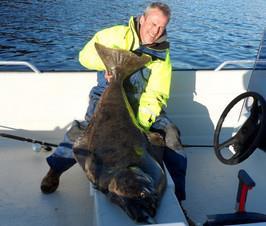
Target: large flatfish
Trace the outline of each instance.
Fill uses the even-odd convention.
[[[95,188],[103,192],[110,200],[118,205],[134,220],[138,222],[145,222],[149,223],[150,219],[155,216],[157,207],[164,190],[166,183],[166,177],[162,165],[161,159],[153,155],[155,148],[158,153],[163,149],[157,147],[161,145],[160,138],[153,134],[147,134],[138,124],[136,120],[132,109],[127,99],[123,86],[123,81],[133,73],[145,65],[151,58],[143,54],[140,56],[132,52],[124,50],[108,48],[99,44],[95,43],[95,47],[105,66],[107,71],[111,72],[113,76],[109,85],[103,93],[96,110],[89,124],[82,135],[76,139],[73,148],[75,157],[85,172],[89,180],[94,184]],[[150,143],[155,140],[160,141],[155,145]]]

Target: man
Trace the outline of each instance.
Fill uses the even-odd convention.
[[[79,58],[81,64],[87,68],[97,70],[98,82],[97,86],[93,88],[90,93],[90,100],[87,112],[85,117],[86,121],[82,123],[75,121],[71,128],[65,135],[64,140],[55,151],[52,155],[47,158],[50,169],[42,181],[41,186],[41,190],[45,193],[51,193],[55,191],[59,184],[59,179],[62,173],[76,163],[73,157],[72,144],[76,138],[89,122],[95,110],[98,100],[110,81],[112,75],[104,71],[105,68],[93,44],[97,42],[108,47],[129,50],[139,54],[144,53],[150,55],[152,59],[145,67],[134,74],[124,82],[124,86],[129,102],[132,107],[138,122],[145,130],[156,131],[163,135],[166,143],[166,148],[164,156],[164,162],[175,184],[175,192],[178,199],[180,201],[185,199],[185,181],[186,167],[187,163],[185,154],[179,139],[179,132],[175,125],[167,118],[163,109],[166,105],[169,97],[172,69],[169,52],[169,44],[166,40],[166,27],[170,19],[170,8],[165,4],[156,2],[148,6],[143,15],[135,18],[131,17],[128,26],[119,25],[99,31],[85,46],[80,53]]]

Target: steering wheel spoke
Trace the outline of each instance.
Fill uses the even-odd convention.
[[[229,148],[228,147],[233,145],[236,139],[235,140],[235,136],[234,136],[230,138],[217,146],[218,149],[221,150],[225,148]]]

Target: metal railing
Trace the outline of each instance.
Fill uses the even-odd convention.
[[[32,71],[38,74],[42,73],[32,64],[26,61],[0,61],[0,65],[5,65],[10,66],[8,65],[21,66],[25,66],[29,67]],[[226,65],[235,64],[249,64],[253,63],[254,64],[255,62],[260,63],[266,63],[266,61],[262,61],[248,60],[232,60],[230,61],[225,61],[217,67],[214,71],[219,71],[225,67]]]
[[[227,65],[232,64],[248,64],[253,63],[254,65],[255,61],[257,63],[266,63],[266,61],[263,61],[259,60],[261,61],[249,60],[233,60],[231,61],[225,61],[217,67],[214,71],[219,71],[224,67]]]
[[[31,70],[38,74],[42,73],[35,67],[35,66],[28,62],[24,61],[0,61],[0,65],[7,65],[7,66],[11,65],[20,66],[26,66],[30,68]]]

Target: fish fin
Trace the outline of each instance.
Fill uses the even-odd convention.
[[[76,137],[74,142],[73,145],[73,150],[74,154],[82,153],[84,153],[80,155],[84,155],[86,151],[89,152],[88,148],[89,146],[90,135],[93,127],[93,118],[90,123],[89,123],[85,129],[84,127],[82,133],[78,134],[80,135]]]
[[[86,149],[82,149],[77,148],[73,149],[74,157],[76,161],[77,161],[84,171],[86,171],[85,167],[86,163],[86,161],[88,158],[90,152]]]
[[[166,147],[164,138],[160,133],[156,132],[146,132],[145,134],[150,144],[148,150],[149,154],[159,163],[162,169],[164,169],[163,160],[164,153],[165,147]]]
[[[108,72],[110,72],[114,75],[118,76],[118,75],[123,77],[121,78],[117,78],[115,79],[122,80],[123,80],[134,72],[141,68],[152,59],[148,56],[143,54],[144,55],[138,55],[130,51],[119,49],[109,48],[105,46],[98,43],[95,43],[95,47]]]
[[[86,158],[87,159],[90,155],[91,157],[91,153],[88,149],[88,139],[86,135],[89,128],[87,126],[87,128],[86,132],[84,132],[78,137],[76,139],[73,145],[73,153],[74,157],[79,164],[80,164],[84,171],[85,171]]]

